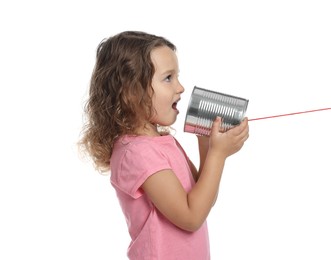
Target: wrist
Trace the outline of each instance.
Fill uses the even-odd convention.
[[[224,162],[228,156],[227,156],[225,152],[220,149],[213,148],[211,147],[208,151],[208,156],[216,160],[221,162],[222,161]]]

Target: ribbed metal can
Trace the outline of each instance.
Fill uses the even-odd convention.
[[[209,136],[211,131],[212,124],[215,119],[218,116],[222,118],[221,130],[226,131],[239,123],[244,119],[249,100],[243,98],[230,95],[197,87],[195,86],[192,92],[188,106],[184,126],[184,132],[193,133],[199,135]]]

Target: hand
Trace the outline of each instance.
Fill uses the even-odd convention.
[[[221,118],[217,117],[213,123],[211,132],[209,140],[209,149],[213,150],[213,151],[218,153],[225,158],[239,151],[242,147],[249,136],[249,132],[248,119],[246,118],[238,125],[232,128],[225,132],[220,132]]]

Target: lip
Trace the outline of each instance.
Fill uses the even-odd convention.
[[[173,101],[172,107],[178,114],[179,112],[179,110],[177,108],[178,102],[182,99],[181,98],[177,99],[174,103]]]

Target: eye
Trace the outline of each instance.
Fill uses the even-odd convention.
[[[170,82],[172,77],[172,75],[168,75],[165,79],[165,81]]]

